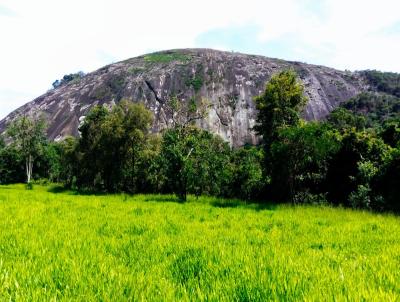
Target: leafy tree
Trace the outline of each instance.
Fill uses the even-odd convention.
[[[26,178],[28,185],[31,181],[32,175],[34,162],[43,152],[43,147],[46,141],[45,133],[46,129],[46,125],[43,117],[36,118],[32,117],[22,116],[11,123],[7,130],[8,135],[12,138],[15,148],[20,152],[21,156],[25,159],[25,164]]]
[[[77,180],[77,175],[82,175],[79,172],[83,163],[79,160],[78,153],[78,139],[71,137],[67,137],[58,143],[59,153],[60,151],[59,160],[60,160],[59,164],[61,168],[59,175],[59,180],[64,183],[67,187],[71,188],[75,188]]]
[[[338,107],[330,113],[326,121],[336,129],[338,129],[341,133],[352,128],[356,129],[358,131],[364,130],[366,126],[366,122],[365,117],[361,116],[362,115],[355,114],[348,110],[344,108]]]
[[[131,192],[136,192],[138,168],[138,164],[141,159],[141,153],[145,147],[148,134],[152,121],[152,114],[142,104],[138,104],[123,100],[109,111],[103,107],[95,107],[86,118],[84,124],[80,127],[81,137],[77,146],[77,158],[80,163],[81,168],[77,172],[77,183],[78,187],[86,187],[92,189],[104,190],[112,192],[123,190]]]
[[[188,193],[192,193],[198,196],[202,194],[208,194],[219,195],[221,186],[222,175],[224,166],[229,160],[229,146],[219,138],[206,131],[197,128],[193,126],[185,126],[166,130],[163,135],[163,139],[160,156],[162,160],[168,188],[178,196],[180,200],[185,201]]]
[[[263,94],[255,98],[256,105],[258,110],[257,123],[255,129],[259,135],[262,135],[264,144],[268,149],[274,141],[278,139],[279,130],[286,127],[297,125],[300,120],[300,112],[306,103],[306,98],[304,95],[304,90],[302,84],[297,79],[297,74],[293,71],[283,71],[273,76],[267,84]]]
[[[373,181],[372,188],[376,196],[380,196],[383,197],[383,204],[378,204],[381,208],[399,213],[400,211],[400,198],[399,200],[400,192],[400,149],[393,149],[390,155],[386,157],[384,163],[380,168],[374,180]]]
[[[387,93],[400,97],[400,74],[396,73],[388,72],[382,72],[374,70],[367,70],[360,72],[367,80],[372,87],[379,91]]]
[[[226,197],[246,199],[248,200],[253,199],[258,199],[261,197],[262,191],[265,185],[262,173],[263,152],[260,147],[246,146],[232,151],[231,158],[231,162],[229,166],[225,166],[225,179],[227,179],[227,188],[225,194]]]
[[[145,108],[143,104],[133,103],[126,100],[122,100],[119,105],[114,107],[109,117],[103,127],[105,145],[110,145],[119,146],[119,149],[113,148],[108,148],[110,159],[113,159],[112,164],[108,169],[107,183],[116,182],[113,178],[117,179],[121,177],[121,182],[128,192],[136,192],[138,169],[138,164],[142,160],[141,156],[141,152],[145,149],[149,131],[153,118],[152,113]]]
[[[361,162],[368,162],[368,164],[376,167],[380,167],[390,148],[378,137],[372,132],[362,131],[364,132],[358,132],[352,129],[343,134],[338,152],[330,159],[326,181],[326,186],[328,193],[328,198],[331,203],[336,204],[342,204],[346,206],[351,206],[349,199],[349,195],[353,192],[357,192],[359,184],[365,186],[368,184],[364,176],[359,177],[365,172],[359,170]]]
[[[345,102],[341,104],[339,108],[343,108],[348,110],[357,116],[363,116],[365,120],[365,126],[370,127],[370,128],[379,126],[387,120],[391,119],[400,118],[400,98],[389,94],[372,92],[363,92]]]
[[[386,144],[391,145],[389,146],[394,147],[398,146],[399,148],[400,136],[400,121],[399,119],[395,119],[393,120],[389,120],[384,122],[381,129],[379,134]]]
[[[357,163],[358,171],[357,176],[353,178],[357,183],[357,189],[349,194],[349,201],[350,205],[354,208],[371,208],[371,200],[372,198],[370,185],[371,181],[378,171],[378,169],[374,163],[368,160],[364,161],[360,161]]]
[[[166,183],[166,177],[163,173],[162,168],[162,164],[160,158],[161,147],[162,141],[162,137],[158,134],[153,134],[148,136],[147,140],[145,140],[145,144],[139,153],[140,155],[137,162],[135,166],[136,190],[137,192],[152,193],[156,192],[158,193],[162,193],[164,188],[165,188],[164,184]]]
[[[24,170],[24,160],[21,155],[19,151],[14,146],[10,145],[1,147],[0,148],[0,184],[16,183],[25,181],[26,177]]]
[[[294,202],[302,201],[296,199],[296,195],[301,192],[321,193],[321,186],[326,175],[328,166],[328,161],[335,153],[339,147],[337,135],[329,129],[326,125],[315,122],[305,123],[296,126],[290,127],[280,130],[278,139],[271,145],[271,187],[274,192],[274,196],[280,200],[290,200]]]
[[[103,182],[101,177],[104,173],[102,169],[104,161],[101,140],[102,132],[101,134],[100,128],[106,119],[109,113],[105,107],[101,106],[95,106],[88,114],[79,130],[81,134],[77,147],[77,152],[75,165],[79,165],[79,169],[75,169],[76,173],[76,183],[77,187],[82,188],[84,187],[94,189],[100,189]]]

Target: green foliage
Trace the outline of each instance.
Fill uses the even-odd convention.
[[[354,208],[366,208],[366,209],[370,208],[371,201],[371,197],[370,196],[371,190],[369,186],[367,185],[358,185],[356,191],[351,192],[349,196],[349,201],[350,205]]]
[[[191,57],[192,56],[177,52],[163,52],[161,53],[157,53],[149,54],[144,57],[145,62],[154,63],[169,63],[175,61],[186,63],[191,60]]]
[[[273,76],[266,86],[264,93],[255,99],[259,113],[255,129],[263,139],[262,145],[257,147],[246,146],[232,150],[221,138],[194,126],[207,116],[210,105],[208,101],[197,96],[188,100],[181,100],[173,96],[164,104],[161,113],[165,116],[166,126],[161,135],[149,134],[153,119],[152,114],[141,105],[124,100],[111,109],[99,106],[90,111],[79,130],[81,135],[78,139],[68,138],[59,143],[50,143],[44,139],[44,124],[39,121],[24,118],[15,122],[7,132],[13,137],[13,144],[7,145],[0,139],[0,183],[20,182],[24,164],[27,174],[38,180],[35,184],[50,182],[62,182],[66,187],[88,192],[175,193],[181,201],[185,201],[189,193],[198,197],[205,195],[264,201],[268,199],[309,204],[322,204],[329,203],[364,209],[400,211],[397,200],[398,190],[397,160],[400,137],[400,120],[397,116],[398,99],[394,96],[378,94],[362,94],[332,112],[325,122],[305,122],[300,119],[300,113],[306,101],[302,87],[293,71],[283,71]],[[103,96],[119,99],[121,90],[125,84],[125,74],[107,78]],[[152,54],[147,60],[159,61],[178,60],[177,52]],[[248,289],[252,295],[243,297],[257,296],[259,287],[246,285],[234,291],[239,296]],[[186,83],[197,92],[203,84],[202,79],[197,76]],[[239,203],[231,201],[221,204],[213,203],[220,207],[237,207]],[[195,277],[188,290],[193,291],[202,279]],[[232,94],[231,106],[235,107],[236,95]],[[178,232],[177,228],[172,226],[170,232]],[[141,233],[143,228],[139,228],[132,233]],[[100,233],[108,232],[105,226]],[[33,160],[36,167],[32,173]]]
[[[225,165],[229,160],[229,146],[219,138],[206,131],[190,126],[185,127],[180,126],[164,131],[160,156],[167,181],[168,187],[184,202],[188,193],[196,194],[198,197],[202,194],[218,195],[220,194],[223,169]]]
[[[22,116],[11,123],[7,129],[7,134],[11,137],[13,145],[18,151],[25,160],[25,166],[27,178],[27,184],[31,181],[33,170],[33,166],[34,162],[37,158],[43,154],[43,147],[46,141],[45,133],[46,131],[46,127],[45,120],[43,116],[36,118],[32,117]]]
[[[384,142],[392,147],[400,147],[399,145],[400,139],[400,119],[395,119],[397,120],[388,120],[384,122],[381,129],[380,130],[380,136],[384,141]]]
[[[348,131],[342,136],[339,150],[332,158],[329,163],[328,173],[326,179],[326,189],[328,193],[329,201],[335,204],[343,204],[350,207],[352,205],[347,201],[350,194],[357,191],[360,184],[366,187],[369,183],[370,179],[376,172],[377,167],[380,167],[387,156],[390,149],[382,140],[373,133],[365,131],[359,133],[353,129]]]
[[[247,146],[232,151],[231,158],[231,163],[229,166],[225,166],[225,177],[228,181],[226,192],[224,195],[230,197],[235,197],[247,200],[261,199],[265,183],[262,173],[263,153],[261,148],[257,147],[251,147]]]
[[[367,70],[360,73],[366,78],[370,85],[379,91],[394,95],[395,96],[400,97],[400,74],[398,73],[386,72],[382,72],[374,70]]]
[[[387,120],[396,118],[400,118],[400,98],[388,94],[376,93],[364,92],[349,100],[341,104],[340,106],[354,113],[355,117],[359,119],[362,114],[365,118],[366,126],[371,127],[375,127],[380,126],[383,122]]]
[[[18,150],[13,146],[3,146],[0,150],[0,184],[19,183],[24,182],[26,178],[25,171],[24,163],[24,159],[21,154],[19,150]]]
[[[321,187],[326,175],[329,161],[339,148],[338,136],[325,125],[314,122],[310,123],[304,123],[297,126],[286,128],[280,130],[278,139],[272,144],[270,153],[271,169],[271,189],[275,191],[274,196],[280,200],[290,200],[294,202],[302,202],[302,200],[296,200],[297,194],[304,191],[314,193],[321,193]]]
[[[23,185],[0,186],[0,300],[43,301],[99,301],[296,301],[396,301],[400,291],[399,251],[400,241],[399,217],[385,214],[379,215],[362,211],[322,206],[302,206],[272,205],[266,207],[234,201],[203,197],[197,198],[189,196],[187,204],[178,203],[172,195],[80,195],[73,192],[50,193],[47,187],[35,185],[33,190],[26,191]],[[236,207],[224,208],[213,206],[217,202],[221,204],[237,204]]]
[[[97,107],[92,110],[86,118],[84,124],[80,127],[81,137],[76,147],[77,156],[72,156],[79,166],[79,169],[73,169],[76,174],[76,186],[83,188],[101,190],[112,192],[124,190],[124,191],[137,192],[138,171],[142,158],[142,154],[148,138],[148,134],[152,121],[152,117],[151,112],[144,108],[143,104],[135,104],[128,101],[122,101],[110,111],[102,107]],[[72,183],[71,178],[68,183]]]
[[[353,128],[359,131],[364,130],[366,126],[366,122],[365,118],[361,115],[355,114],[349,110],[341,107],[338,107],[330,113],[326,121],[333,127],[341,132],[352,129]]]
[[[199,75],[197,75],[192,78],[187,80],[186,80],[185,84],[187,85],[185,86],[191,87],[193,88],[195,92],[201,91],[200,90],[203,85],[203,78]]]
[[[255,129],[259,135],[262,135],[265,146],[269,148],[273,141],[277,140],[279,130],[283,128],[293,126],[298,124],[300,120],[300,112],[306,103],[306,99],[304,96],[304,90],[302,85],[297,79],[296,73],[292,71],[283,71],[274,75],[267,84],[263,94],[255,98],[256,105],[259,112],[257,118],[257,124]]]
[[[383,203],[382,202],[378,205],[383,208],[381,208],[396,212],[400,212],[400,150],[395,148],[385,159],[384,163],[378,172],[374,179],[372,187],[376,195],[383,197]]]

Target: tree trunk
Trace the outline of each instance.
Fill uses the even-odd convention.
[[[29,184],[31,180],[33,167],[33,160],[32,155],[31,156],[30,153],[26,159],[26,169],[27,179],[27,183]]]

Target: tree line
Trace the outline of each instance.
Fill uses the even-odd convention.
[[[190,193],[196,196],[208,195],[249,200],[301,203],[326,203],[351,207],[396,212],[400,211],[400,121],[396,119],[386,120],[381,123],[367,123],[365,117],[342,107],[336,109],[323,121],[307,122],[300,117],[307,101],[302,85],[294,71],[283,71],[273,76],[267,84],[263,93],[254,99],[258,110],[257,122],[254,129],[262,138],[262,144],[233,149],[219,137],[195,126],[195,122],[207,115],[209,105],[203,100],[193,99],[186,103],[181,102],[176,98],[172,98],[163,106],[168,118],[166,129],[157,135],[150,132],[154,115],[141,104],[123,100],[111,109],[96,105],[89,113],[79,129],[79,138],[68,137],[60,142],[49,142],[45,137],[45,125],[41,117],[22,117],[13,122],[7,130],[7,143],[0,141],[0,183],[11,183],[43,179],[64,184],[68,188],[83,191],[142,193],[174,193],[184,202]]]

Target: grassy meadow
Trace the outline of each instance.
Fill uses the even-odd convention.
[[[237,201],[190,197],[188,202],[179,204],[173,196],[157,195],[77,195],[72,192],[57,192],[49,187],[34,186],[34,190],[25,190],[24,185],[0,186],[0,301],[187,301],[191,300],[226,301],[400,301],[400,219],[396,216],[320,206],[259,205],[247,204]]]

